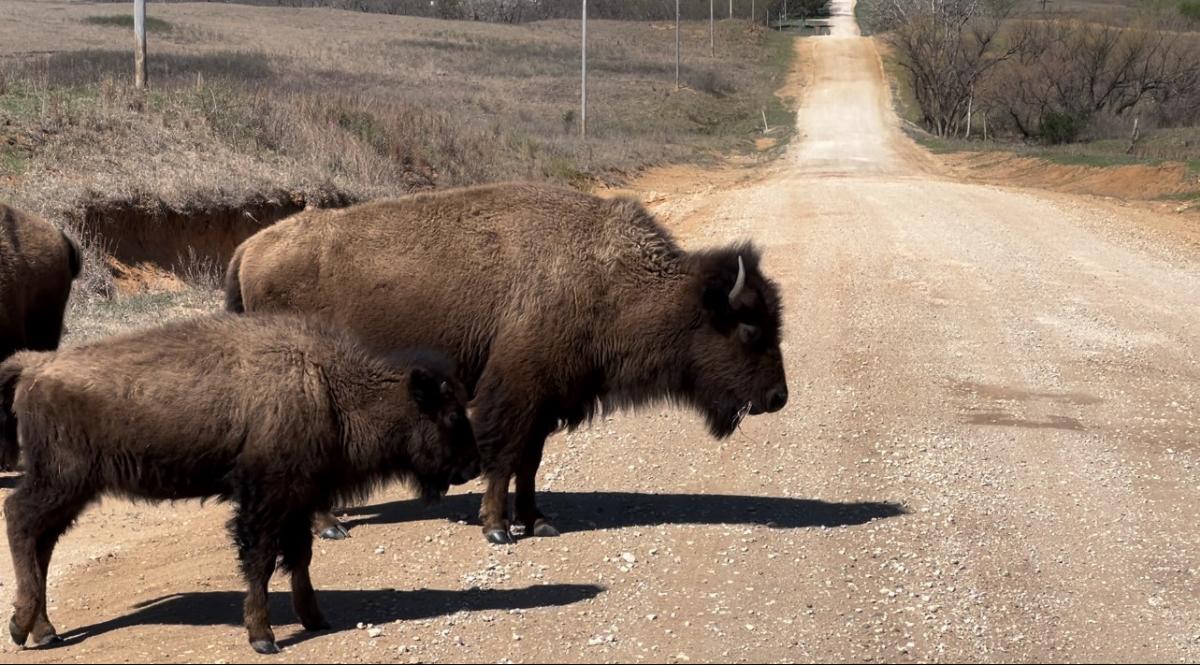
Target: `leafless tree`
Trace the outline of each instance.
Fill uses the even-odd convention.
[[[1015,0],[868,0],[862,11],[867,29],[884,33],[884,39],[896,49],[900,63],[910,74],[913,90],[927,129],[941,137],[965,133],[975,92],[985,76],[1000,64],[1017,55],[1023,47],[1016,35],[1001,35],[1004,21],[1013,11]]]
[[[1074,139],[1074,135],[1102,117],[1119,118],[1159,108],[1171,108],[1179,98],[1192,98],[1200,92],[1200,41],[1196,35],[1155,26],[1124,28],[1081,21],[1061,22],[1026,23],[1021,29],[1023,49],[997,74],[987,94],[1021,135],[1057,142]]]

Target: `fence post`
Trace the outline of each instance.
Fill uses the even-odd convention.
[[[134,26],[135,48],[135,87],[140,90],[145,89],[147,84],[146,69],[146,28],[145,23],[146,11],[145,0],[134,0]]]
[[[681,50],[680,0],[675,0],[675,87],[678,91],[680,87],[680,72]]]
[[[587,0],[582,0],[582,10],[581,25],[582,23],[581,38],[581,138],[587,139],[587,26]]]

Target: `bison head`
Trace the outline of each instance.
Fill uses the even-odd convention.
[[[418,480],[423,497],[427,500],[435,499],[446,493],[451,485],[464,484],[480,474],[480,458],[473,431],[465,410],[467,399],[466,390],[450,371],[436,363],[426,362],[413,367],[409,374],[409,392],[420,414],[420,418],[411,441],[410,458],[413,473]]]
[[[694,295],[700,302],[700,312],[694,324],[686,381],[688,397],[705,415],[712,434],[723,438],[733,433],[745,415],[779,411],[787,403],[788,393],[780,345],[781,331],[781,301],[775,284],[760,273],[760,255],[753,246],[743,246],[700,253],[692,256],[696,288]]]

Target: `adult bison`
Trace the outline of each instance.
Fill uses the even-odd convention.
[[[73,280],[80,273],[81,259],[78,246],[60,230],[48,222],[0,203],[0,361],[20,349],[53,350],[58,346],[63,326],[64,313]]]
[[[15,643],[43,645],[59,640],[45,607],[47,568],[56,542],[86,506],[104,494],[154,500],[218,497],[237,504],[230,526],[248,587],[244,618],[252,647],[261,654],[279,651],[268,618],[267,589],[279,557],[292,577],[292,601],[303,626],[311,631],[329,627],[318,607],[308,571],[312,553],[311,515],[340,501],[362,496],[382,482],[398,477],[412,480],[426,498],[437,498],[453,483],[464,483],[479,472],[479,456],[465,411],[466,390],[453,378],[448,358],[430,355],[378,358],[367,354],[347,334],[289,316],[241,317],[221,315],[139,332],[53,353],[21,352],[0,366],[0,387],[8,396],[0,406],[0,420],[15,421],[26,460],[26,476],[4,505],[17,587],[10,633]]]
[[[456,359],[462,380],[472,395],[472,416],[488,481],[480,516],[489,542],[512,543],[506,511],[509,480],[516,474],[516,517],[533,536],[558,535],[535,505],[535,479],[546,437],[558,428],[578,426],[603,408],[637,406],[660,399],[690,405],[703,413],[714,436],[728,437],[747,413],[774,412],[786,405],[787,390],[780,348],[781,301],[775,285],[761,273],[759,252],[749,244],[696,252],[685,252],[639,203],[631,200],[607,200],[573,191],[530,184],[505,184],[425,194],[364,204],[337,211],[306,211],[260,232],[238,247],[227,274],[227,309],[237,312],[293,310],[316,314],[352,330],[368,344],[382,350],[418,344],[445,351]],[[336,528],[322,533],[337,538]]]
[[[19,349],[56,350],[62,333],[64,315],[73,280],[80,274],[82,256],[76,243],[48,222],[0,203],[0,362]],[[0,441],[0,470],[12,470],[18,462],[18,451],[14,445],[4,445]],[[5,439],[4,432],[0,430],[0,440]]]

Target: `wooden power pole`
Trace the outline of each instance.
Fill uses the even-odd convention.
[[[587,24],[587,0],[582,0],[582,12],[581,63],[581,137],[587,139]]]
[[[146,88],[147,81],[146,72],[146,27],[145,23],[146,13],[146,0],[134,0],[134,25],[135,47],[135,85],[137,89],[142,90]]]
[[[681,59],[680,10],[680,0],[675,0],[675,87],[678,91],[680,87],[680,63]]]
[[[710,57],[715,57],[715,0],[710,0]]]

